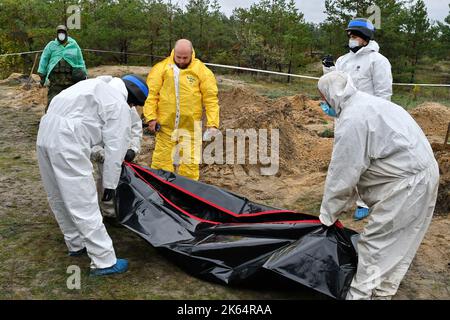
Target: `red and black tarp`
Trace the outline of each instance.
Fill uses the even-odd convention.
[[[140,236],[189,273],[203,279],[230,285],[264,284],[269,288],[276,283],[287,283],[297,286],[310,288],[337,299],[344,299],[356,270],[357,262],[357,255],[355,247],[357,233],[343,227],[339,222],[331,227],[324,227],[315,216],[275,208],[253,202],[241,196],[217,187],[194,181],[172,173],[148,168],[125,162],[116,196],[117,214],[120,223]]]

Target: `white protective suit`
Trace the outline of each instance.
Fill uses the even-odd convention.
[[[119,181],[122,163],[130,142],[130,108],[127,102],[127,91],[122,79],[102,77],[83,81],[63,91],[52,100],[47,113],[41,120],[37,140],[37,155],[43,183],[48,196],[49,203],[63,234],[69,251],[77,251],[86,248],[91,261],[91,268],[105,268],[113,266],[117,262],[112,242],[104,226],[98,205],[95,181],[93,175],[93,166],[90,160],[91,147],[103,143],[105,147],[105,169],[103,177],[103,187],[115,190]]]
[[[104,190],[103,185],[103,169],[104,155],[105,153],[103,145],[98,145],[93,147],[91,155],[91,159],[95,162],[97,166],[96,179],[98,198],[101,212],[103,216],[113,218],[116,216],[114,199],[110,201],[101,201]],[[143,133],[142,120],[140,116],[135,107],[130,108],[131,124],[131,143],[128,149],[132,149],[136,154],[139,154],[141,147],[141,141]]]
[[[356,186],[359,190],[361,198],[373,209],[358,243],[358,267],[347,298],[352,299],[390,298],[396,293],[402,279],[406,273],[431,221],[436,201],[439,181],[439,169],[429,142],[421,129],[409,114],[401,107],[388,101],[356,90],[349,75],[339,72],[332,72],[319,79],[319,89],[326,98],[330,106],[334,107],[339,118],[336,124],[334,148],[326,182],[320,213],[320,219],[323,224],[329,226],[334,224],[342,212],[347,210],[353,204]]]
[[[372,39],[367,45],[355,53],[351,51],[337,59],[335,67],[323,67],[324,75],[332,71],[341,71],[350,75],[356,88],[359,90],[367,93],[390,101],[393,93],[392,87],[393,79],[391,69],[391,65],[388,59],[379,53],[380,48],[377,42]]]

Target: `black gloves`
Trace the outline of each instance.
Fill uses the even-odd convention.
[[[335,66],[333,57],[330,55],[328,55],[322,58],[322,64],[326,67],[331,67]]]
[[[115,190],[113,189],[105,189],[103,194],[102,201],[105,202],[113,200],[113,199],[115,196]]]
[[[40,74],[39,73],[40,79],[40,85],[43,87],[45,85],[46,75]]]
[[[132,149],[128,149],[125,157],[125,161],[127,162],[131,162],[135,159],[136,155],[136,154]]]

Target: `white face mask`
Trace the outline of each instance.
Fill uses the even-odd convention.
[[[66,39],[66,34],[64,33],[58,33],[58,39],[61,41],[65,41]]]
[[[360,44],[358,40],[356,39],[350,39],[349,42],[349,47],[351,48],[355,48],[359,46],[360,46]]]

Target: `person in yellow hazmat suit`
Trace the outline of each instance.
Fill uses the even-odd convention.
[[[143,110],[144,117],[149,131],[156,134],[156,143],[151,165],[152,169],[160,169],[171,172],[175,172],[175,166],[179,167],[177,173],[188,178],[199,180],[199,166],[201,159],[202,133],[201,123],[204,109],[206,114],[207,124],[203,139],[208,140],[213,136],[219,133],[219,113],[218,92],[217,83],[213,72],[204,65],[200,60],[195,57],[195,53],[192,43],[188,40],[182,39],[177,41],[174,49],[169,57],[154,66],[148,75],[147,82],[149,89],[149,94]]]

